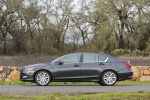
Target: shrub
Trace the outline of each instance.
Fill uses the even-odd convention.
[[[127,49],[116,49],[112,51],[112,54],[119,56],[124,55],[129,55],[131,52],[131,50]]]
[[[116,49],[112,51],[112,55],[113,54],[117,56],[126,56],[124,55],[131,56],[149,56],[150,54],[150,52],[147,52],[139,50],[136,49],[132,51],[128,49]]]

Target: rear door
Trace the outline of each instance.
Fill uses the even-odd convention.
[[[99,78],[103,68],[105,67],[105,62],[103,61],[101,61],[101,57],[100,57],[99,53],[83,53],[82,56],[81,72],[81,79],[85,80],[86,81],[95,81],[99,80]]]

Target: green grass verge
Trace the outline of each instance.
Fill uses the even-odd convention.
[[[96,82],[54,82],[50,83],[50,85],[98,85],[98,83]],[[120,81],[115,84],[118,85],[150,85],[150,81],[143,81],[145,82],[137,81],[131,81],[128,80],[124,81]],[[15,81],[11,82],[0,82],[0,85],[23,85],[34,84],[36,83],[26,82],[18,81]]]
[[[43,95],[45,96],[39,95],[35,96],[23,95],[0,95],[0,99],[3,100],[150,100],[150,92],[145,92],[142,91],[138,92],[112,92],[102,93],[86,94],[77,94],[67,95],[69,94],[65,95],[67,94],[56,93],[49,95]]]

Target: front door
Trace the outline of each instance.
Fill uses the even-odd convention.
[[[69,81],[73,80],[72,81],[76,79],[80,79],[80,58],[81,54],[78,53],[72,54],[67,55],[57,61],[62,63],[60,64],[61,63],[56,63],[54,66],[54,80],[60,81],[58,80],[63,81],[63,80],[65,81]]]

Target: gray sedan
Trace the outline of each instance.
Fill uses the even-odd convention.
[[[107,54],[102,53],[90,52],[82,52],[78,53],[71,53],[63,56],[51,62],[37,64],[26,66],[21,69],[20,78],[21,81],[28,82],[35,82],[37,85],[44,86],[48,85],[51,82],[98,82],[100,85],[111,86],[113,85],[118,81],[129,79],[131,79],[133,74],[132,69],[131,71],[131,66],[129,61],[123,61],[116,58]]]

